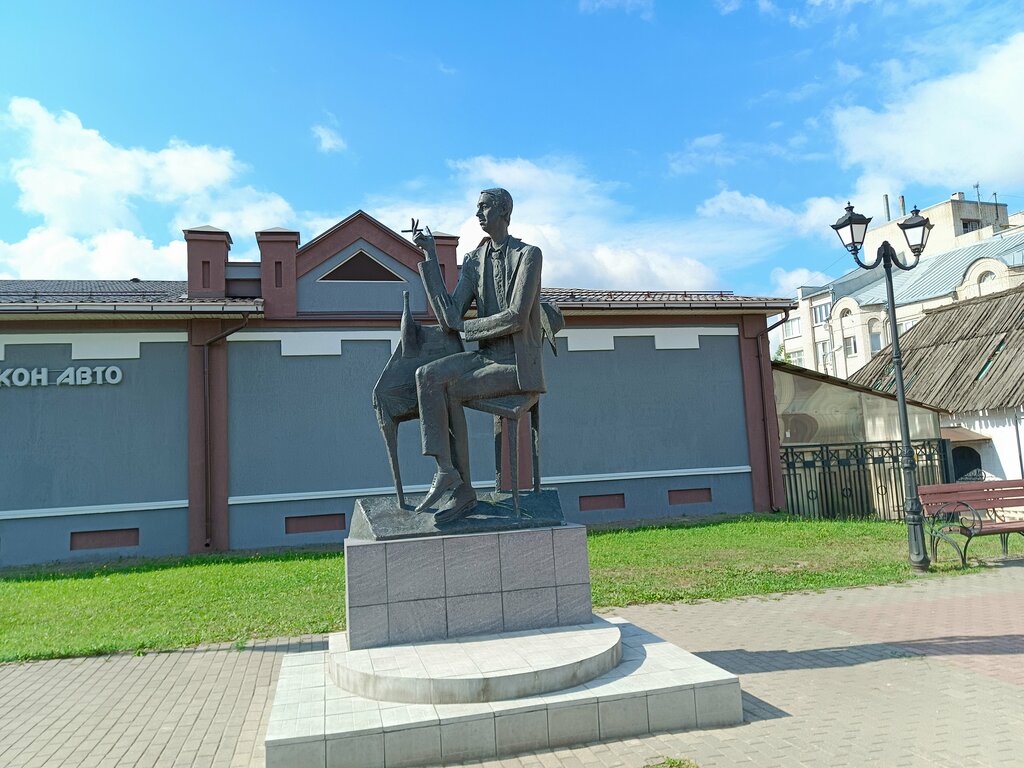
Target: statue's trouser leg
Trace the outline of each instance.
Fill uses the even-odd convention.
[[[477,352],[464,352],[445,357],[422,366],[416,370],[416,381],[420,418],[423,455],[434,456],[443,470],[452,466],[452,443],[459,439],[451,433],[448,388],[450,383],[468,371],[485,366],[489,361]],[[457,447],[456,454],[466,454]]]
[[[490,363],[484,367],[464,374],[450,383],[447,388],[449,413],[455,462],[464,482],[471,485],[468,437],[465,412],[461,404],[476,399],[518,392],[518,380],[515,366]]]
[[[464,483],[472,486],[468,444],[468,432],[465,413],[460,403],[452,403],[450,397],[447,404],[450,429],[450,447],[452,460]]]
[[[446,357],[423,366],[417,370],[416,375],[421,425],[423,454],[435,456],[441,468],[452,465],[453,455],[457,468],[465,481],[469,482],[469,459],[468,432],[462,403],[470,400],[518,392],[518,379],[515,366],[495,363],[477,352],[466,352]]]

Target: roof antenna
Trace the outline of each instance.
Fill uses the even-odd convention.
[[[982,224],[982,206],[980,192],[980,182],[976,182],[973,186],[976,192],[976,195],[978,208],[979,228]]]

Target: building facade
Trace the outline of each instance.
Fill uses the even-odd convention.
[[[1024,340],[1024,285],[1010,290],[947,304],[932,310],[901,341],[907,397],[927,402],[947,412],[942,417],[943,436],[951,441],[954,478],[985,476],[1003,479],[1024,479]],[[853,383],[893,393],[895,386],[891,363],[879,356],[852,377]]]
[[[909,272],[894,270],[894,289],[898,330],[901,334],[920,320],[929,309],[1015,287],[1024,281],[1024,214],[1008,215],[1006,205],[965,200],[961,192],[950,199],[921,211],[934,225],[919,265]],[[797,306],[783,327],[783,348],[790,363],[841,378],[849,378],[891,342],[883,269],[854,269],[826,286],[804,286],[798,289]],[[863,246],[864,259],[872,260],[882,242],[888,240],[898,251],[905,249],[905,240],[897,225],[902,218],[869,229]]]
[[[0,475],[0,566],[89,557],[156,555],[331,543],[344,539],[355,497],[391,493],[387,457],[370,402],[374,383],[397,344],[404,291],[418,320],[431,321],[416,266],[423,255],[405,239],[360,210],[300,248],[298,233],[274,228],[257,233],[260,261],[230,261],[231,235],[208,226],[187,230],[188,281],[0,281],[0,403],[7,440]],[[561,307],[567,326],[556,338],[558,354],[544,353],[548,394],[542,399],[541,464],[544,487],[557,487],[567,519],[590,522],[768,510],[784,504],[766,319],[791,306],[788,300],[715,294],[659,293],[545,289],[543,297]],[[495,469],[491,417],[470,411],[473,474],[481,488],[493,483]],[[408,491],[426,487],[433,467],[419,452],[418,421],[399,428],[400,459]],[[437,235],[438,253],[449,288],[458,280],[457,237]],[[520,484],[532,485],[528,461],[520,461]]]

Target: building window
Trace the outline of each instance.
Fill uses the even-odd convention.
[[[812,307],[813,324],[817,326],[824,324],[827,322],[831,309],[831,302],[826,302]]]
[[[961,221],[963,234],[964,233],[972,232],[981,229],[981,222],[976,219],[962,219]]]
[[[802,350],[794,350],[796,351],[787,352],[790,364],[802,367],[804,366],[804,354]]]
[[[800,318],[792,318],[794,319],[787,320],[784,325],[784,338],[792,338],[801,336]]]
[[[881,324],[876,320],[869,321],[869,332],[870,352],[873,355],[880,351],[882,347],[882,341]]]
[[[856,338],[852,336],[844,337],[844,355],[848,357],[856,356],[857,350]]]
[[[901,336],[911,328],[917,323],[917,318],[911,319],[900,322],[897,323],[897,333]]]
[[[831,344],[828,340],[817,342],[816,345],[817,359],[826,372],[828,369],[829,357],[831,353]]]
[[[979,276],[977,281],[980,295],[986,295],[995,291],[996,289],[996,276],[994,272],[990,271],[985,271]]]

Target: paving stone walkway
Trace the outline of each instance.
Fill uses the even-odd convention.
[[[920,580],[911,584],[694,605],[660,605],[619,609],[616,613],[739,675],[744,690],[745,724],[701,732],[657,735],[484,763],[487,767],[542,768],[589,766],[646,766],[667,757],[690,758],[702,766],[886,766],[901,767],[1024,766],[1024,561],[1011,561],[976,575]],[[186,768],[263,768],[262,742],[280,660],[287,653],[325,648],[324,636],[251,642],[243,651],[226,644],[169,653],[0,665],[0,766],[7,768]]]

